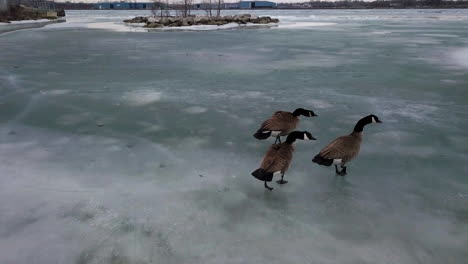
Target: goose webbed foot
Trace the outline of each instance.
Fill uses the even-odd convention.
[[[267,185],[267,181],[264,181],[264,187],[269,190],[271,191],[275,188],[270,187]]]
[[[282,174],[281,177],[281,179],[277,181],[275,181],[279,184],[285,184],[289,182],[284,180],[283,181],[284,175],[285,174]]]
[[[336,174],[340,176],[344,176],[347,175],[346,168],[346,166],[342,166],[342,170],[340,171],[338,170],[338,166],[336,165],[335,164]]]

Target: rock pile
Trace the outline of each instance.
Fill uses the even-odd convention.
[[[9,9],[5,12],[0,13],[0,22],[5,22],[26,20],[48,19],[52,20],[65,16],[65,11],[63,10],[51,11],[53,10],[44,10],[36,8],[29,7],[22,5],[14,5],[9,7]]]
[[[203,16],[177,17],[145,17],[139,16],[132,19],[124,20],[125,23],[146,23],[145,28],[177,27],[185,26],[202,25],[215,25],[219,26],[231,23],[246,24],[248,23],[259,24],[279,23],[279,19],[268,17],[270,16],[259,17],[254,15],[246,14],[242,14],[244,15],[224,16],[215,17]]]

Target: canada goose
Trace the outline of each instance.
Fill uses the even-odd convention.
[[[372,123],[382,123],[377,116],[373,115],[368,115],[357,122],[352,133],[351,134],[339,137],[334,140],[325,147],[314,157],[312,161],[320,165],[328,166],[335,165],[336,173],[341,176],[346,176],[346,168],[345,164],[353,159],[357,156],[359,152],[362,139],[362,132],[365,125]],[[338,165],[339,163],[342,169],[340,172],[338,169]]]
[[[254,135],[254,137],[260,140],[266,139],[272,136],[276,137],[275,144],[278,142],[281,143],[280,137],[288,135],[292,131],[296,128],[299,122],[298,116],[301,115],[309,117],[318,116],[312,111],[301,108],[297,108],[294,112],[279,111],[275,112],[271,118],[263,122],[261,126]]]
[[[283,185],[288,182],[283,180],[285,172],[287,171],[289,167],[293,157],[294,147],[293,143],[294,143],[296,139],[307,140],[317,140],[309,132],[305,131],[295,131],[290,133],[284,143],[276,144],[271,145],[265,155],[261,164],[260,168],[252,172],[252,177],[253,176],[259,180],[264,181],[264,187],[269,190],[274,190],[266,184],[271,181],[274,174],[281,174],[281,179],[276,182]]]

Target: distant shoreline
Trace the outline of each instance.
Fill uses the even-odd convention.
[[[327,7],[319,8],[321,7],[307,8],[267,8],[261,9],[263,8],[247,9],[221,9],[224,11],[255,11],[284,10],[370,10],[374,9],[379,10],[400,10],[407,9],[412,10],[421,9],[425,10],[429,9],[433,9],[435,10],[439,9],[443,10],[448,9],[468,9],[468,6],[464,7],[460,7],[456,6],[457,7]],[[149,9],[83,9],[65,8],[65,10],[85,10],[90,11],[88,10],[103,11],[152,11]],[[195,9],[191,11],[204,11],[200,10]]]

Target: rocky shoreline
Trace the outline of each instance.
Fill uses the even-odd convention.
[[[28,7],[21,5],[17,5],[15,6],[11,6],[8,11],[0,14],[0,22],[5,23],[9,23],[12,21],[35,20],[45,19],[52,20],[57,20],[57,19],[65,16],[65,10],[43,10],[35,8]]]
[[[272,18],[268,16],[259,17],[255,15],[245,14],[240,15],[212,17],[208,16],[200,16],[178,17],[153,17],[155,16],[145,17],[139,16],[132,19],[124,20],[125,23],[144,23],[146,28],[178,27],[190,26],[203,25],[214,25],[219,26],[232,23],[243,24],[251,23],[254,24],[263,24],[278,23],[280,19]]]

